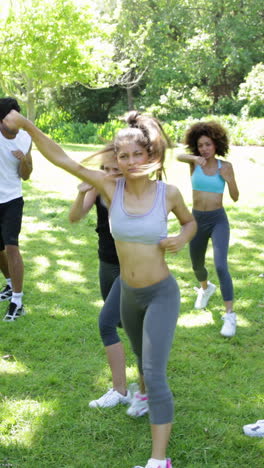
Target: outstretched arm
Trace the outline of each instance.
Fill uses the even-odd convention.
[[[104,183],[105,175],[103,171],[93,170],[86,168],[72,159],[64,152],[62,148],[47,136],[30,121],[13,109],[3,120],[4,124],[12,130],[16,130],[20,128],[24,129],[32,138],[37,148],[45,158],[55,165],[60,167],[75,176],[83,180],[96,187],[99,192],[104,192]]]

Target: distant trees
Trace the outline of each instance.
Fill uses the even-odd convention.
[[[92,119],[97,122],[105,121],[113,108],[116,113],[124,110],[122,103],[126,102],[126,108],[148,109],[164,119],[177,119],[208,112],[238,112],[249,97],[249,83],[246,88],[241,85],[257,65],[264,62],[264,19],[263,0],[176,0],[87,0],[84,7],[80,8],[74,0],[9,0],[10,7],[0,19],[0,85],[4,93],[13,95],[26,106],[28,118],[34,119],[37,107],[53,103],[69,111],[74,119]],[[257,104],[251,105],[250,112],[257,112]]]
[[[17,98],[20,103],[24,104],[29,118],[34,121],[36,110],[36,104],[41,102],[49,90],[74,82],[83,82],[91,86],[100,85],[101,77],[104,84],[109,70],[112,78],[115,74],[115,65],[112,60],[112,48],[108,47],[107,34],[105,30],[99,36],[96,18],[93,10],[86,8],[79,9],[72,0],[55,0],[51,2],[47,0],[34,0],[27,2],[20,1],[10,3],[10,9],[1,17],[0,28],[0,86],[4,92]]]

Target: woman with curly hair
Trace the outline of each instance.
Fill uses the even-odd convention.
[[[205,257],[209,239],[212,239],[215,266],[219,281],[226,312],[223,317],[224,323],[221,330],[221,334],[226,337],[233,337],[236,332],[236,315],[233,310],[233,286],[228,267],[227,259],[230,233],[228,219],[223,206],[223,194],[226,182],[227,183],[230,196],[236,202],[239,196],[239,192],[236,183],[232,164],[216,157],[216,155],[225,157],[229,149],[229,144],[226,131],[220,124],[214,121],[201,121],[192,125],[187,131],[185,137],[185,142],[191,154],[179,155],[177,159],[190,165],[191,179],[193,191],[193,214],[197,222],[198,228],[197,233],[190,243],[190,254],[194,273],[200,285],[195,305],[195,309],[202,309],[206,307],[209,300],[216,290],[216,286],[208,281],[208,274],[205,264]]]
[[[135,393],[130,407],[140,406],[148,401],[152,440],[152,454],[144,468],[172,468],[170,459],[166,458],[166,451],[172,427],[174,406],[172,393],[167,380],[166,370],[179,310],[180,300],[179,290],[174,276],[170,273],[165,257],[165,251],[176,253],[188,243],[196,232],[196,222],[187,208],[177,187],[164,183],[161,179],[167,143],[166,137],[159,122],[155,119],[132,111],[127,117],[127,127],[119,131],[113,142],[113,148],[122,177],[110,178],[102,171],[89,169],[69,158],[60,147],[46,136],[29,121],[13,110],[5,119],[5,123],[10,129],[23,128],[27,130],[39,150],[49,161],[94,186],[103,197],[109,209],[110,230],[115,241],[120,266],[121,304],[121,320],[135,353],[141,378],[145,385],[147,394]],[[180,222],[180,232],[172,236],[168,236],[167,218],[171,211]],[[156,173],[156,178],[149,176]]]

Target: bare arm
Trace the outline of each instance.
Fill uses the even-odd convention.
[[[228,162],[225,162],[220,169],[220,173],[223,178],[227,182],[230,196],[235,202],[238,200],[239,196],[239,191],[237,186],[233,169],[232,164]]]
[[[28,180],[32,171],[33,168],[32,163],[31,150],[31,146],[30,149],[27,154],[25,154],[21,151],[17,150],[16,151],[12,151],[13,156],[17,158],[20,162],[18,170],[19,176],[24,180]]]
[[[169,210],[173,212],[177,218],[181,226],[181,230],[179,235],[175,236],[171,236],[165,239],[160,242],[161,247],[169,251],[170,252],[175,253],[182,249],[186,243],[187,243],[193,238],[195,234],[197,229],[197,225],[195,220],[193,216],[185,204],[182,196],[179,190],[174,186],[168,186],[167,190],[168,194],[168,198]]]
[[[182,154],[176,157],[178,161],[187,163],[193,166],[196,164],[200,165],[202,167],[206,165],[206,159],[203,157],[190,154]]]
[[[3,120],[6,126],[14,130],[22,128],[28,132],[36,146],[43,156],[56,166],[60,167],[75,176],[83,180],[96,187],[98,191],[104,193],[108,199],[109,194],[105,192],[105,175],[103,171],[89,169],[83,166],[72,159],[65,153],[61,147],[48,137],[30,121],[13,109]]]
[[[69,215],[69,219],[71,223],[77,222],[81,219],[87,214],[88,214],[95,202],[97,194],[96,189],[83,181],[78,187],[78,194],[75,200],[70,209]]]

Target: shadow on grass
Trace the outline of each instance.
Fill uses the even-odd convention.
[[[21,245],[25,266],[25,304],[28,315],[12,324],[0,323],[2,364],[0,373],[1,385],[0,462],[16,467],[37,468],[47,467],[90,468],[100,466],[107,468],[129,468],[137,463],[145,464],[150,452],[150,440],[147,417],[134,420],[126,417],[124,406],[105,411],[88,409],[88,401],[104,393],[111,379],[98,331],[97,319],[101,304],[98,281],[97,238],[95,231],[95,214],[75,225],[70,225],[68,221],[69,202],[62,200],[55,192],[47,195],[29,185],[27,189]],[[263,226],[259,207],[244,211],[234,208],[228,210],[231,225],[230,270],[234,281],[237,311],[241,322],[237,335],[231,341],[220,337],[222,302],[219,292],[212,298],[207,311],[193,311],[195,281],[191,268],[187,248],[175,256],[168,256],[169,265],[181,288],[182,300],[181,314],[171,355],[168,372],[169,382],[176,401],[175,426],[169,449],[175,467],[211,467],[262,466],[264,446],[242,436],[242,425],[263,417],[263,346],[263,279],[258,275],[264,271],[261,261]],[[131,371],[128,382],[135,380],[135,361],[123,331],[120,331],[127,353],[127,364]],[[218,285],[212,259],[212,253],[209,248],[208,263],[210,279]],[[169,229],[177,231],[179,226],[172,221]]]

